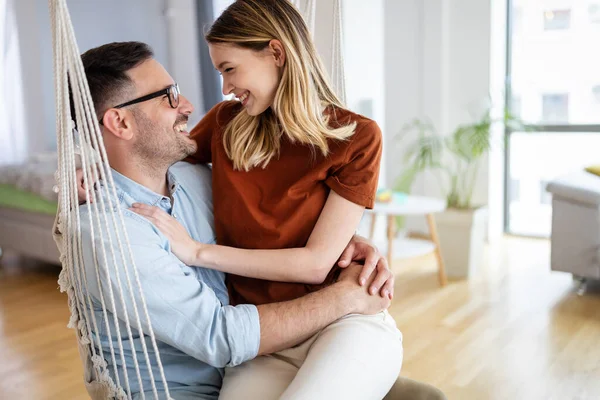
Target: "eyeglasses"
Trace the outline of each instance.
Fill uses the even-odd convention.
[[[111,108],[122,108],[131,105],[146,101],[162,96],[168,96],[170,107],[174,109],[178,107],[179,103],[179,99],[180,91],[178,84],[173,84],[167,88],[149,94],[124,103],[118,105]],[[101,118],[99,122],[103,126],[103,121]]]

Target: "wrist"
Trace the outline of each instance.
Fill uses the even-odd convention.
[[[195,258],[195,265],[206,266],[208,266],[207,259],[207,252],[206,250],[208,245],[201,243],[196,241],[195,244],[194,254]]]
[[[347,281],[339,281],[330,286],[331,289],[335,291],[334,296],[335,296],[334,303],[339,306],[338,313],[342,316],[354,313],[358,313],[359,306],[354,291],[354,285]]]

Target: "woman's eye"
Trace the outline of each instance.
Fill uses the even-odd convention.
[[[231,67],[229,68],[227,68],[223,71],[227,73],[233,71],[233,68]]]

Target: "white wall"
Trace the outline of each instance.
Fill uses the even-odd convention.
[[[385,5],[385,94],[387,135],[386,140],[387,164],[387,184],[391,187],[404,168],[402,144],[394,138],[404,123],[416,117],[429,117],[441,134],[448,134],[460,123],[469,122],[483,110],[492,84],[492,77],[490,68],[492,54],[504,49],[492,48],[492,0],[408,0],[402,1],[386,0]],[[480,173],[473,198],[474,203],[488,203],[489,167],[486,162]],[[436,181],[429,174],[418,178],[413,187],[413,193],[434,196],[442,196]],[[422,219],[408,219],[406,228],[426,232],[426,226]]]
[[[385,139],[386,136],[385,113],[384,46],[384,0],[342,0],[343,22],[343,53],[345,69],[346,87],[346,105],[353,111],[364,115],[376,121],[381,129]],[[384,153],[380,173],[380,182],[383,186],[386,177],[385,172],[386,155]]]
[[[199,34],[196,11],[195,0],[166,0],[167,6],[164,13],[166,17],[167,40],[168,62],[167,69],[178,83],[183,94],[195,107],[195,111],[190,115],[189,122],[190,126],[194,125],[200,120],[203,109],[201,75],[200,71],[199,40],[205,40]]]
[[[69,0],[67,1],[80,53],[107,42],[137,40],[150,44],[154,50],[156,59],[164,65],[179,83],[186,96],[196,105],[200,105],[200,92],[199,71],[193,67],[198,65],[198,52],[194,2],[190,0]],[[27,120],[27,134],[30,139],[29,153],[54,149],[56,145],[52,45],[49,13],[47,0],[14,0],[21,48],[26,113],[37,116]],[[190,118],[196,122],[200,116],[196,113]]]
[[[425,84],[423,80],[425,60],[425,39],[423,31],[423,20],[424,8],[421,0],[391,1],[387,0],[384,4],[385,10],[384,31],[385,65],[384,69],[385,83],[385,123],[388,133],[385,139],[384,148],[388,156],[385,167],[387,172],[387,186],[392,187],[395,180],[403,170],[403,156],[402,147],[396,136],[404,123],[416,117],[422,117],[425,91]],[[423,192],[423,182],[416,182],[412,189],[416,192]],[[431,119],[436,116],[430,115]],[[430,74],[433,80],[434,75]]]

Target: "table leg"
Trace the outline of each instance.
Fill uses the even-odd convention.
[[[371,221],[369,235],[369,239],[372,240],[373,240],[375,229],[376,225],[377,215],[376,213],[371,213]]]
[[[387,253],[388,265],[391,269],[392,266],[393,254],[393,246],[395,230],[395,216],[392,215],[388,215],[387,220],[387,226],[388,246]]]
[[[439,238],[433,214],[427,214],[426,216],[431,238],[435,246],[435,255],[437,260],[438,266],[438,276],[441,287],[447,285],[447,279],[445,267],[441,252]]]

